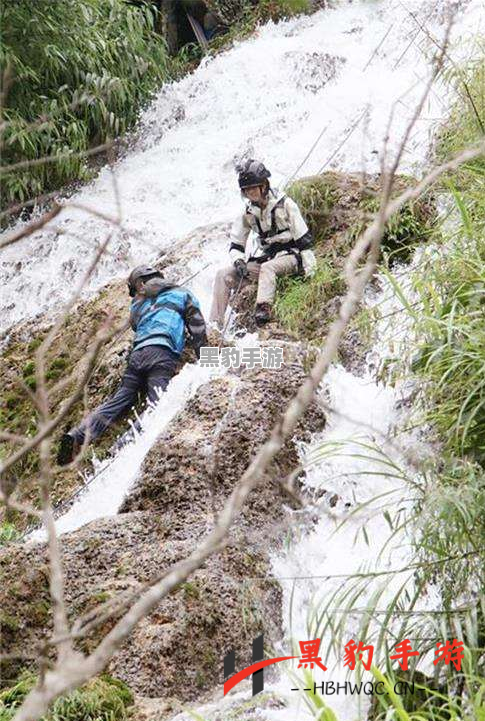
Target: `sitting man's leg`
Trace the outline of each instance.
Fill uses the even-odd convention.
[[[238,275],[233,265],[221,269],[217,272],[214,284],[212,304],[209,319],[211,323],[215,323],[221,328],[223,324],[224,315],[230,298],[231,290],[237,286],[238,280]]]
[[[141,371],[138,362],[141,350],[132,352],[129,359],[128,366],[123,377],[121,385],[112,397],[96,409],[78,426],[72,429],[62,437],[57,458],[59,465],[65,465],[71,462],[86,439],[92,441],[99,437],[117,418],[127,411],[135,404],[139,390],[144,386],[144,376]]]
[[[298,268],[298,263],[294,255],[290,254],[285,254],[276,257],[261,264],[259,277],[255,316],[258,325],[262,325],[271,319],[273,305],[276,289],[276,282],[277,276],[293,274],[297,272]]]
[[[221,329],[223,325],[225,312],[230,298],[231,291],[238,286],[240,279],[233,265],[231,265],[219,270],[216,275],[214,286],[212,304],[209,319],[211,323],[216,323]],[[247,267],[250,279],[258,277],[259,273],[260,265],[254,262],[248,262]]]

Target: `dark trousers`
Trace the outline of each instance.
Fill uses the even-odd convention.
[[[132,408],[136,401],[139,392],[145,392],[152,403],[157,400],[159,391],[165,391],[170,380],[175,374],[179,357],[166,346],[156,345],[150,345],[134,351],[130,354],[128,364],[120,386],[113,396],[95,410],[77,427],[69,431],[78,443],[83,443],[87,434],[91,441],[100,436],[115,420]]]

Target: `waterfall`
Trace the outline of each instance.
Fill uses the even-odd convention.
[[[206,57],[192,74],[165,86],[142,115],[130,149],[112,168],[104,167],[95,180],[66,199],[67,206],[51,225],[1,252],[0,275],[3,292],[1,320],[3,329],[43,312],[55,315],[90,261],[90,255],[112,227],[106,220],[80,209],[83,205],[105,215],[116,215],[115,173],[122,213],[121,227],[116,228],[108,250],[84,294],[91,295],[113,278],[125,276],[131,266],[154,259],[163,250],[201,225],[228,222],[242,208],[234,171],[235,160],[247,154],[261,159],[271,170],[275,185],[324,170],[378,172],[384,139],[390,129],[389,153],[394,153],[429,78],[431,55],[445,32],[445,2],[360,1],[339,3],[315,14],[261,27],[254,36],[213,57]],[[409,541],[404,534],[378,557],[389,531],[381,511],[384,505],[393,519],[410,497],[403,477],[382,475],[384,457],[398,465],[405,463],[403,452],[385,441],[403,422],[399,406],[401,387],[392,388],[375,380],[375,368],[389,350],[388,334],[397,331],[399,319],[379,336],[378,348],[368,356],[365,372],[359,377],[335,364],[324,380],[323,394],[333,410],[324,433],[302,449],[302,459],[308,461],[322,444],[336,452],[307,466],[306,484],[309,489],[324,489],[338,497],[335,507],[328,507],[311,530],[304,533],[285,554],[273,558],[273,574],[281,580],[286,625],[282,646],[289,652],[290,638],[306,640],[314,629],[308,627],[308,610],[334,591],[340,582],[336,576],[364,568],[400,568],[409,558]],[[96,483],[58,523],[59,531],[70,530],[98,517],[115,513],[158,435],[189,396],[211,375],[193,364],[174,379],[138,435],[110,464],[97,469]],[[399,171],[418,174],[428,159],[433,133],[448,111],[453,98],[436,82],[409,140]],[[201,297],[203,312],[207,313],[215,270],[228,262],[221,242],[209,238],[197,264],[211,266],[199,274],[191,287]],[[461,2],[452,33],[449,53],[458,61],[480,24],[480,1]],[[289,679],[283,674],[272,689],[289,699],[285,710],[265,710],[265,719],[292,721],[308,718],[297,693],[291,698]],[[365,717],[365,713],[346,698],[328,701],[341,721]],[[342,669],[342,657],[332,653],[328,666]],[[394,576],[382,604],[401,580]],[[352,507],[367,500],[368,504],[352,517]],[[358,616],[349,618],[349,631],[358,624]],[[375,589],[370,583],[361,605]],[[217,709],[233,701],[217,699]],[[324,635],[323,654],[332,640]],[[305,578],[293,588],[293,577]]]

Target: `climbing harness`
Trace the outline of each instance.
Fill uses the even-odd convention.
[[[276,220],[276,210],[282,207],[287,195],[283,195],[271,209],[271,228],[264,232],[259,219],[254,214],[253,217],[258,229],[258,237],[264,254],[257,256],[253,256],[248,259],[248,262],[255,262],[261,264],[272,259],[280,252],[285,252],[295,257],[298,269],[297,274],[302,276],[305,274],[300,249],[295,245],[295,241],[281,242],[276,241],[272,243],[266,243],[268,239],[279,235],[290,230],[288,227],[281,229],[278,228]]]
[[[258,235],[260,240],[263,245],[268,238],[269,238],[290,230],[289,228],[279,229],[276,222],[276,210],[282,207],[287,196],[283,195],[275,204],[271,210],[271,226],[269,230],[263,231],[258,217],[252,214],[258,228]]]

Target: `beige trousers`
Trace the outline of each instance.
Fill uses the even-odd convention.
[[[246,265],[249,272],[249,280],[258,278],[257,303],[273,303],[276,289],[276,276],[295,273],[298,268],[297,260],[293,255],[285,254],[263,263],[250,262]],[[210,321],[222,325],[232,289],[236,288],[239,282],[239,277],[233,265],[221,269],[217,272],[214,287],[212,305],[210,315]]]

